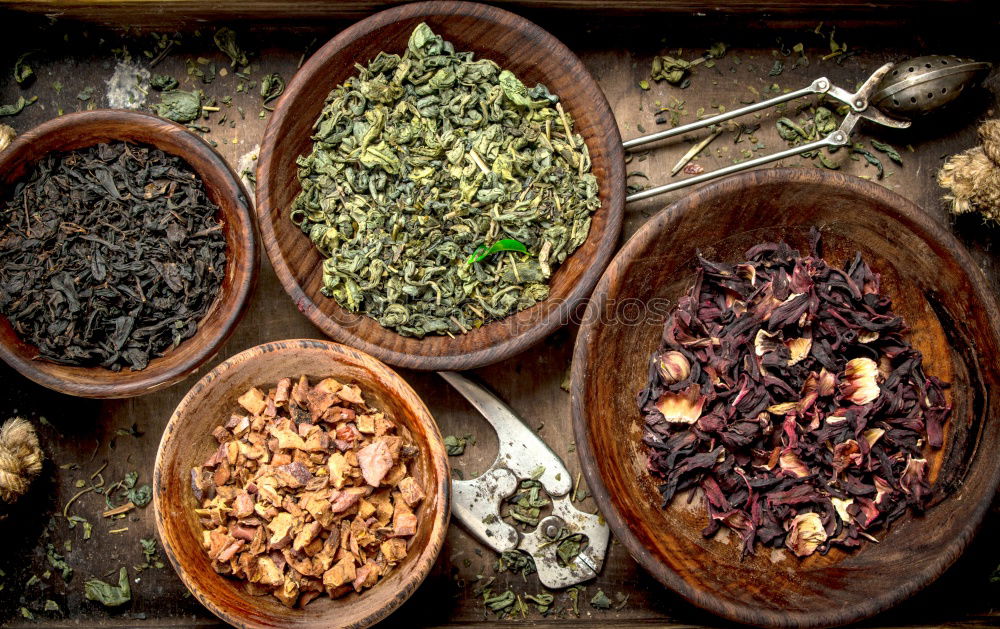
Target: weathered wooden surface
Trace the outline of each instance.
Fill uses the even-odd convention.
[[[51,518],[77,490],[74,484],[108,462],[103,474],[111,482],[136,469],[142,483],[149,482],[159,435],[176,404],[199,375],[225,357],[263,341],[320,335],[294,307],[265,260],[256,293],[246,317],[217,357],[192,377],[164,391],[132,400],[96,402],[59,396],[29,384],[8,369],[0,369],[0,417],[21,412],[36,422],[43,415],[54,427],[38,427],[51,461],[28,501],[0,525],[4,549],[0,554],[0,624],[31,626],[18,612],[27,603],[39,621],[52,626],[122,626],[138,624],[136,614],[144,614],[148,626],[204,626],[218,623],[190,596],[169,567],[134,573],[130,567],[142,562],[138,539],[155,534],[151,506],[113,523],[99,517],[105,499],[88,493],[70,508],[94,523],[94,537],[86,541],[60,517]],[[848,89],[884,61],[929,50],[968,55],[996,62],[995,23],[989,19],[957,23],[939,14],[901,14],[898,28],[838,28],[836,39],[859,53],[838,64],[818,59],[829,51],[828,40],[812,33],[816,22],[810,18],[776,32],[761,20],[702,17],[609,18],[525,11],[579,54],[607,94],[625,139],[658,128],[652,119],[656,101],[685,100],[683,122],[692,121],[698,108],[721,104],[730,109],[753,96],[746,86],[795,88],[822,74]],[[105,107],[105,82],[114,70],[118,34],[74,23],[41,28],[41,22],[0,14],[7,35],[0,44],[0,102],[12,102],[20,93],[40,98],[19,116],[0,119],[20,132],[58,113],[88,107],[76,95],[88,85],[97,88],[91,102]],[[1000,256],[990,248],[1000,231],[971,219],[950,223],[933,176],[945,156],[974,145],[976,122],[989,116],[998,101],[988,92],[965,101],[962,108],[901,133],[864,126],[857,139],[879,137],[903,149],[904,167],[888,164],[885,184],[916,202],[960,235],[996,289],[1000,284]],[[519,356],[475,372],[550,443],[576,477],[579,466],[571,439],[568,394],[559,388],[570,361],[575,328],[565,328]],[[1000,517],[995,508],[982,533],[952,570],[913,600],[871,621],[870,625],[1000,625],[1000,585],[988,581],[1000,558],[1000,545],[994,533]],[[581,619],[563,613],[544,619],[532,611],[527,619],[538,624],[615,623],[622,626],[721,624],[657,584],[615,543],[600,577],[581,594]],[[472,592],[477,575],[493,576],[494,555],[453,524],[435,570],[410,601],[385,624],[458,626],[494,618]],[[497,441],[481,419],[434,374],[402,373],[427,402],[445,434],[476,434],[478,443],[451,462],[469,477],[490,465]],[[301,56],[346,26],[345,22],[300,22],[288,30],[257,28],[242,38],[255,52],[253,78],[273,71],[290,78]],[[730,52],[712,68],[696,67],[688,90],[654,83],[649,91],[638,89],[654,54],[680,46],[689,60],[719,39],[732,45]],[[218,113],[207,124],[221,154],[233,163],[260,140],[266,120],[258,118],[260,98],[255,91],[232,98],[247,111],[245,122],[232,110],[237,128],[217,125]],[[133,578],[133,603],[125,610],[109,612],[82,597],[83,582],[92,576],[105,577],[125,564]],[[671,166],[697,136],[670,142],[632,158],[627,171],[645,171],[654,182],[665,181]],[[210,43],[210,27],[198,23],[204,35],[177,48],[153,70],[186,79],[183,60],[203,55],[223,67],[223,58]],[[769,77],[779,36],[786,47],[803,41],[812,64],[791,70]],[[733,145],[731,133],[718,137],[698,162],[707,168],[731,163],[748,144]],[[76,572],[67,585],[56,572],[27,588],[24,583],[47,570],[45,543],[53,542]],[[12,60],[28,48],[40,50],[32,62],[39,80],[23,91],[9,79]],[[681,192],[626,207],[624,239],[651,215]],[[599,590],[630,595],[622,610],[597,611],[586,602]],[[494,591],[538,592],[537,580],[499,574]],[[232,95],[238,80],[230,74],[204,87],[185,81],[183,88],[203,87],[209,96]],[[773,131],[774,112],[762,121],[759,140],[771,150],[784,145]],[[875,176],[863,161],[844,160],[844,172]],[[145,36],[128,48],[138,60],[151,41]],[[135,422],[143,433],[139,438],[114,435]],[[62,613],[40,612],[46,598],[58,602]],[[815,166],[796,157],[785,164]],[[566,595],[558,594],[555,606],[566,607]],[[62,550],[66,539],[73,539],[72,552]],[[128,526],[127,532],[109,535],[108,531]],[[987,84],[998,89],[995,73]],[[59,469],[70,462],[79,469]]]

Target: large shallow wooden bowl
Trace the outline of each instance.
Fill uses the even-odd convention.
[[[596,288],[575,347],[572,375],[572,409],[575,435],[585,476],[611,529],[638,562],[664,584],[697,605],[733,620],[763,626],[813,627],[843,624],[874,615],[924,588],[954,562],[976,532],[1000,481],[1000,362],[1000,309],[984,278],[962,245],[946,230],[908,200],[877,185],[856,178],[813,170],[770,169],[734,176],[694,192],[665,209],[641,228],[613,260]],[[707,524],[704,505],[676,499],[663,511],[656,481],[648,475],[636,394],[645,385],[649,356],[658,348],[666,315],[694,280],[694,253],[732,263],[744,260],[744,252],[755,243],[782,239],[807,252],[809,228],[822,228],[825,258],[838,266],[857,250],[883,279],[883,289],[912,328],[911,342],[923,353],[928,372],[952,383],[953,415],[946,426],[945,445],[931,460],[934,503],[923,517],[907,515],[895,523],[882,541],[846,554],[838,550],[800,560],[786,552],[759,547],[755,556],[741,560],[737,537],[704,539],[699,531]]]
[[[198,381],[181,401],[169,421],[161,439],[154,468],[154,504],[157,529],[166,554],[183,582],[198,600],[221,619],[237,627],[282,628],[364,628],[386,617],[412,594],[428,574],[442,547],[450,516],[450,472],[443,441],[435,421],[420,398],[399,375],[369,355],[335,343],[311,340],[289,340],[258,345],[226,360]],[[190,469],[203,463],[218,446],[210,431],[227,420],[237,407],[237,398],[251,387],[272,387],[280,378],[307,375],[313,383],[325,376],[360,385],[366,402],[388,413],[409,431],[420,451],[413,473],[427,494],[416,510],[418,527],[406,557],[386,578],[361,594],[351,593],[339,599],[319,598],[301,609],[289,609],[272,596],[249,596],[237,581],[216,573],[201,543],[202,530],[194,511],[197,506],[190,484]]]
[[[224,159],[206,143],[180,125],[151,115],[121,110],[97,110],[64,115],[44,123],[18,137],[0,155],[0,197],[6,198],[13,185],[22,178],[48,153],[74,150],[112,141],[122,141],[149,145],[184,159],[203,181],[207,197],[220,208],[219,216],[226,241],[226,272],[218,295],[201,321],[195,335],[165,353],[162,357],[152,358],[145,369],[137,371],[126,368],[117,373],[102,367],[80,367],[63,365],[37,358],[37,348],[19,338],[6,318],[0,315],[0,357],[23,375],[44,386],[72,395],[95,398],[122,398],[140,395],[169,386],[185,377],[215,355],[241,318],[255,284],[259,259],[254,222],[243,187]]]
[[[536,25],[507,11],[484,5],[462,2],[418,2],[383,11],[346,29],[317,51],[291,80],[267,127],[261,148],[257,173],[257,210],[264,246],[281,283],[301,311],[330,338],[364,350],[392,365],[421,370],[466,370],[499,361],[526,349],[568,320],[574,307],[589,294],[610,258],[620,235],[625,189],[623,153],[616,123],[603,93],[579,59],[554,37]],[[289,220],[288,210],[300,190],[295,159],[311,151],[313,124],[320,114],[328,92],[356,72],[355,63],[366,64],[381,51],[402,53],[412,30],[422,21],[462,51],[473,51],[478,58],[487,58],[516,73],[526,84],[545,83],[560,99],[589,148],[595,177],[599,180],[601,207],[594,214],[588,240],[552,275],[550,298],[533,307],[455,338],[433,335],[420,340],[402,336],[379,325],[374,319],[345,311],[333,299],[322,296],[322,257],[306,235]]]

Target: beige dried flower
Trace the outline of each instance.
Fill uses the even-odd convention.
[[[951,204],[951,211],[955,214],[963,214],[971,212],[979,212],[987,219],[1000,222],[1000,119],[986,121],[977,129],[981,145],[950,157],[937,174],[938,184],[949,191],[943,198]]]

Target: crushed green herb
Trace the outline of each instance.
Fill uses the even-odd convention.
[[[98,579],[90,579],[85,582],[84,587],[85,599],[98,602],[107,607],[116,607],[131,601],[131,592],[127,570],[124,566],[120,568],[118,585],[116,586],[106,583]]]
[[[0,116],[11,116],[19,114],[26,106],[33,104],[37,100],[37,96],[33,96],[26,100],[23,96],[20,96],[14,104],[8,105],[0,105]]]
[[[610,609],[611,605],[611,601],[603,591],[599,589],[597,593],[591,598],[590,603],[593,608],[605,610]]]
[[[156,113],[161,117],[180,123],[187,123],[193,121],[201,115],[201,93],[197,90],[189,92],[178,90],[170,90],[162,93],[160,102],[154,105]]]
[[[218,48],[229,57],[232,67],[238,66],[243,67],[247,66],[249,62],[246,54],[237,43],[235,31],[228,27],[224,27],[217,30],[213,37],[215,43]]]
[[[15,62],[13,70],[13,78],[18,84],[23,86],[28,84],[34,77],[34,73],[32,67],[25,62],[28,56],[32,54],[31,52],[21,54]]]

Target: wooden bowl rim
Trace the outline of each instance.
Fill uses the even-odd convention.
[[[249,365],[257,358],[273,351],[320,350],[332,352],[343,363],[371,369],[398,388],[409,392],[418,405],[412,407],[414,417],[426,430],[429,440],[428,458],[435,477],[434,492],[440,501],[440,508],[429,518],[431,529],[427,543],[421,550],[417,560],[423,566],[396,586],[399,594],[387,600],[385,604],[351,626],[355,629],[369,626],[387,617],[409,598],[430,573],[443,547],[450,519],[451,492],[450,469],[442,437],[436,422],[421,398],[399,374],[376,358],[360,350],[329,341],[310,339],[288,339],[259,344],[235,354],[218,365],[196,382],[180,401],[171,416],[162,434],[154,464],[153,493],[154,516],[157,532],[165,553],[178,576],[192,595],[219,619],[238,627],[256,626],[221,608],[191,580],[185,567],[176,556],[165,532],[167,525],[160,503],[165,487],[162,478],[164,450],[182,433],[183,419],[195,397],[213,386],[216,380],[227,371]],[[218,579],[227,579],[220,574]]]
[[[267,125],[258,158],[257,182],[268,182],[271,170],[275,168],[278,129],[293,115],[292,106],[307,85],[313,81],[328,58],[347,48],[370,33],[395,22],[424,15],[459,15],[476,17],[484,13],[496,20],[508,20],[513,29],[528,33],[560,53],[599,97],[591,105],[605,125],[612,139],[607,158],[610,173],[600,184],[610,191],[606,226],[591,263],[558,306],[526,330],[514,336],[509,335],[495,344],[454,355],[415,354],[387,348],[382,343],[383,339],[400,337],[396,332],[381,327],[376,337],[362,337],[324,314],[316,303],[306,295],[281,253],[269,214],[274,205],[269,184],[256,186],[256,211],[264,248],[283,288],[309,320],[333,340],[358,348],[393,366],[424,371],[473,369],[502,361],[527,349],[550,334],[568,320],[575,307],[588,296],[611,259],[620,235],[624,212],[625,185],[624,178],[624,151],[615,119],[605,94],[579,58],[559,40],[541,27],[518,15],[490,5],[459,0],[432,0],[408,3],[376,13],[340,32],[312,55],[289,82]],[[458,342],[467,335],[449,339]]]
[[[79,127],[105,124],[126,125],[142,128],[154,136],[164,135],[171,126],[177,132],[174,139],[185,148],[185,155],[161,149],[184,160],[202,180],[211,179],[217,182],[221,191],[231,197],[234,209],[247,235],[240,244],[248,252],[249,268],[235,268],[231,299],[227,302],[219,301],[220,321],[214,334],[201,341],[198,351],[188,359],[171,364],[172,356],[150,359],[150,367],[156,361],[165,360],[157,366],[168,366],[159,374],[146,370],[129,372],[131,383],[116,382],[118,374],[102,367],[77,367],[81,373],[92,373],[110,377],[110,381],[102,382],[91,379],[68,381],[50,372],[51,366],[66,367],[41,360],[25,360],[4,343],[0,343],[0,358],[22,375],[43,386],[73,396],[102,399],[136,397],[175,384],[215,355],[241,320],[256,284],[259,262],[259,253],[255,223],[249,207],[248,196],[241,183],[226,161],[206,142],[179,124],[153,115],[131,110],[99,109],[66,114],[49,120],[16,137],[0,155],[0,166],[24,148],[46,136],[70,131]],[[208,163],[210,168],[200,170],[187,158],[194,153]],[[232,255],[227,255],[227,266],[231,264]]]
[[[976,298],[987,311],[994,337],[1000,338],[1000,308],[996,298],[983,289],[986,279],[963,244],[912,201],[877,184],[852,176],[824,171],[795,168],[767,168],[728,176],[680,198],[656,214],[633,235],[608,266],[592,295],[574,347],[571,372],[571,410],[574,436],[580,455],[582,470],[599,508],[615,535],[625,546],[632,557],[660,582],[697,606],[732,621],[769,627],[822,627],[849,624],[875,615],[903,601],[933,582],[955,562],[978,531],[1000,483],[1000,464],[995,464],[985,497],[976,506],[971,517],[961,523],[959,533],[943,548],[937,550],[938,559],[925,569],[861,602],[833,609],[805,612],[777,611],[731,601],[724,602],[690,584],[645,549],[613,502],[596,463],[595,452],[588,435],[584,398],[592,349],[591,337],[600,323],[599,313],[611,283],[637,254],[657,235],[709,200],[723,199],[733,190],[768,184],[790,183],[845,188],[872,198],[889,210],[885,214],[895,221],[905,224],[922,237],[937,240],[949,250],[962,270],[974,280]]]

